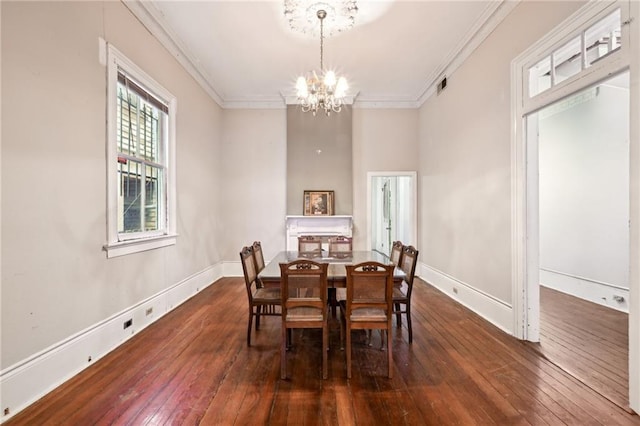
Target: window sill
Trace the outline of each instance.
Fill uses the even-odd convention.
[[[113,243],[103,246],[103,250],[105,250],[107,254],[107,258],[112,258],[155,249],[176,244],[177,235],[173,234],[174,235],[165,235],[158,237],[154,237]]]

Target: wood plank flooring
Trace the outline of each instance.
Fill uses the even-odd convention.
[[[547,358],[621,407],[628,409],[628,314],[621,312],[541,286],[540,291],[540,312],[541,316],[540,327],[540,343],[537,348]]]
[[[354,334],[353,378],[347,381],[343,353],[339,349],[339,333],[335,327],[330,333],[329,379],[321,380],[320,331],[312,330],[293,332],[293,348],[287,355],[288,380],[279,380],[279,353],[280,323],[277,317],[263,319],[261,329],[252,336],[253,347],[246,347],[247,304],[243,280],[239,278],[223,278],[165,316],[92,366],[8,421],[6,425],[255,425],[259,424],[278,425],[513,425],[640,425],[639,417],[626,412],[554,365],[526,344],[504,333],[419,279],[415,283],[412,303],[414,334],[413,344],[408,344],[406,327],[393,330],[394,379],[386,378],[386,353],[379,350],[379,335],[374,332],[373,348],[364,344],[364,333]]]

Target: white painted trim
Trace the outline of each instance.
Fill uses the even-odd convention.
[[[623,20],[631,23],[622,26],[622,38],[628,43],[628,48],[623,46],[619,53],[602,61],[600,65],[571,79],[529,100],[523,75],[534,62],[576,33],[576,29],[587,26],[617,5],[610,2],[592,0],[511,62],[511,112],[512,130],[511,134],[512,174],[512,266],[514,334],[520,338],[534,341],[538,340],[539,315],[538,280],[531,278],[539,273],[538,263],[538,230],[533,231],[529,228],[538,220],[528,216],[537,212],[537,194],[532,196],[530,192],[538,188],[532,183],[528,163],[537,161],[537,151],[531,159],[532,147],[527,142],[526,133],[536,130],[527,129],[524,120],[525,116],[559,99],[589,86],[606,77],[624,71],[628,66],[630,71],[631,93],[630,117],[637,117],[640,109],[640,51],[639,2],[619,2]],[[637,120],[630,120],[630,269],[629,292],[629,392],[630,408],[640,413],[640,229],[638,225],[640,214],[640,146],[640,126]]]
[[[513,314],[513,310],[511,305],[475,288],[472,286],[445,273],[427,265],[419,262],[420,270],[419,277],[447,295],[454,300],[465,306],[508,334],[513,335],[512,322]]]
[[[138,0],[122,0],[125,5],[139,20],[158,40],[184,68],[216,103],[222,107],[223,103],[222,97],[210,83],[208,79],[206,71],[200,66],[194,56],[180,40],[173,31],[165,25],[161,14],[153,4],[153,2]]]
[[[130,240],[104,245],[103,248],[107,253],[107,258],[117,257],[154,249],[168,246],[176,244],[177,239],[177,235],[163,235],[161,236],[148,238],[144,239]]]
[[[640,413],[640,122],[637,118],[640,114],[640,3],[636,1],[631,1],[629,14],[632,21],[628,27],[631,51],[630,58],[630,116],[634,118],[630,120],[630,220],[629,287],[630,291],[629,302],[629,396],[630,406],[636,413]]]
[[[435,70],[427,79],[425,83],[413,99],[392,98],[386,99],[366,99],[356,102],[357,93],[349,103],[360,108],[419,108],[435,91],[437,84],[442,76],[451,76],[459,67],[517,5],[521,0],[500,0],[488,4],[481,15],[467,32],[462,41],[449,54],[443,62],[444,65]],[[123,0],[124,4],[133,14],[160,42],[221,108],[238,109],[283,109],[282,101],[274,97],[266,99],[225,99],[222,93],[217,90],[205,71],[187,47],[166,24],[157,8],[150,2],[139,0]],[[285,100],[285,105],[292,103]]]
[[[7,420],[37,400],[86,368],[116,348],[161,317],[222,277],[223,264],[215,264],[128,308],[105,319],[5,369],[0,372],[0,386],[2,398],[2,409],[9,408],[10,414],[1,418],[2,423]],[[126,329],[122,328],[125,320],[133,319],[133,325]],[[147,309],[152,309],[152,313],[147,316]]]
[[[391,98],[383,99],[377,98],[367,99],[363,97],[356,100],[353,105],[353,109],[417,109],[422,105],[416,100],[410,100],[399,98]]]
[[[107,135],[106,142],[107,196],[107,243],[103,246],[108,258],[126,255],[142,251],[168,246],[176,243],[176,166],[175,161],[177,98],[111,44],[99,38],[99,58],[106,52],[107,90]],[[118,196],[117,173],[116,120],[117,76],[119,67],[123,69],[126,73],[142,84],[154,95],[168,105],[167,120],[164,125],[167,136],[164,149],[165,161],[166,197],[167,205],[160,216],[166,218],[164,228],[156,233],[144,232],[128,235],[119,234],[117,227],[117,200]]]
[[[558,271],[554,271],[542,268],[540,270],[540,285],[549,288],[607,307],[623,312],[629,313],[629,290],[607,283],[601,282],[578,276]],[[625,300],[619,302],[614,299],[615,295],[621,297]]]
[[[446,76],[448,80],[454,73],[471,55],[475,50],[495,29],[511,12],[515,7],[519,4],[520,0],[502,0],[488,4],[482,15],[469,30],[464,38],[442,63],[445,65],[437,69],[430,75],[422,89],[417,99],[418,105],[421,106],[436,92],[436,88],[441,78]]]
[[[270,98],[268,99],[259,99],[245,100],[235,99],[225,100],[221,105],[223,109],[286,109],[287,105],[285,103],[282,99]]]

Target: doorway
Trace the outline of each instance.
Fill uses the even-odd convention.
[[[416,184],[417,172],[368,172],[367,217],[367,249],[376,250],[389,256],[391,246],[394,241],[401,241],[405,244],[415,245],[417,232],[416,220],[417,212],[417,191]]]
[[[540,318],[540,351],[549,359],[612,401],[624,408],[628,407],[628,338],[629,262],[629,72],[626,71],[527,115],[527,144],[537,150],[537,188],[538,212],[539,270],[539,306]]]

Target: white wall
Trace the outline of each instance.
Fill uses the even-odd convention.
[[[540,256],[541,284],[599,303],[626,310],[627,304],[613,300],[613,294],[628,295],[629,280],[629,95],[627,74],[625,87],[602,84],[550,106],[539,112]]]
[[[209,268],[221,260],[220,241],[221,224],[216,216],[221,199],[220,158],[221,110],[121,2],[2,2],[2,229],[2,366],[3,370],[75,335]],[[173,246],[108,260],[101,247],[106,243],[106,206],[105,115],[106,71],[98,56],[99,36],[111,43],[177,97],[177,222],[178,242]]]
[[[521,2],[472,54],[453,75],[447,76],[448,86],[439,96],[430,97],[420,109],[420,184],[421,258],[429,277],[443,289],[506,330],[513,331],[511,306],[513,302],[511,275],[511,188],[510,115],[511,111],[510,64],[514,58],[581,6],[581,2]]]
[[[221,154],[221,171],[225,179],[221,196],[222,207],[217,214],[219,222],[224,225],[221,236],[224,250],[223,259],[239,262],[239,253],[243,246],[257,240],[261,241],[266,262],[274,257],[276,253],[285,249],[286,181],[287,160],[286,121],[286,109],[276,110],[223,110],[223,127],[224,133]]]
[[[417,153],[418,149],[418,110],[410,109],[365,109],[353,108],[353,178],[354,250],[366,250],[367,202],[367,172],[376,171],[417,171],[419,166]]]

